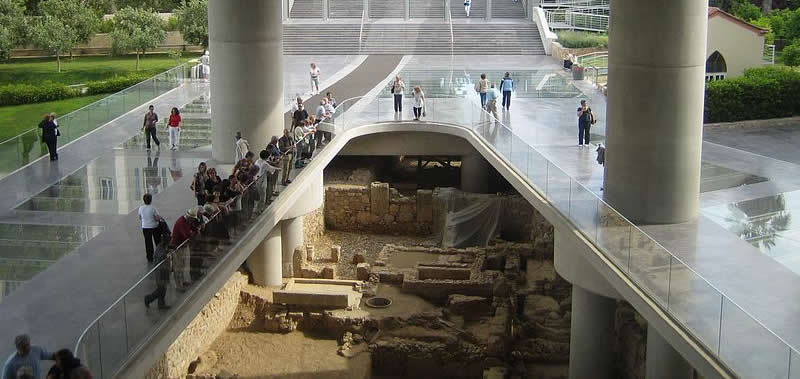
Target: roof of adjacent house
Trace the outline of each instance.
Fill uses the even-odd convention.
[[[768,30],[759,27],[737,17],[716,7],[708,7],[708,15],[709,19],[717,16],[721,16],[735,23],[744,28],[752,31],[761,35],[767,34]]]

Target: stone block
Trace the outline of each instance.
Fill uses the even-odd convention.
[[[490,314],[491,312],[491,306],[487,299],[483,297],[454,294],[448,297],[448,310],[454,314],[463,316],[467,319],[474,320]]]
[[[524,315],[530,320],[542,320],[549,317],[550,313],[555,313],[557,316],[561,312],[559,303],[554,298],[546,296],[536,295],[529,295],[525,298],[524,309]]]
[[[367,263],[359,263],[356,267],[356,274],[358,280],[362,280],[366,281],[369,280],[370,272],[370,265]]]
[[[505,265],[505,256],[501,254],[494,254],[492,255],[488,255],[485,260],[484,267],[485,270],[495,270],[499,271],[504,269]]]
[[[491,367],[489,368],[484,370],[483,375],[483,379],[504,379],[506,376],[506,371],[505,367]]]
[[[304,253],[303,248],[299,247],[294,250],[292,262],[293,276],[296,277],[302,277],[303,261],[303,257]]]
[[[299,276],[300,278],[304,278],[315,279],[320,277],[321,272],[312,268],[303,268]]]
[[[306,258],[308,262],[312,262],[314,258],[314,246],[310,244],[307,244],[305,248],[306,252]]]
[[[387,183],[374,182],[370,184],[370,203],[371,213],[379,216],[383,216],[389,212],[390,200],[389,184]]]
[[[331,245],[331,260],[338,263],[341,255],[341,246],[337,245],[333,245],[332,247]]]
[[[433,191],[429,190],[417,190],[416,197],[416,206],[417,222],[422,223],[428,223],[432,222],[433,218]]]
[[[352,262],[354,264],[365,263],[366,261],[365,255],[357,253],[358,254],[354,254]]]
[[[335,279],[335,271],[334,267],[324,267],[320,272],[319,278],[324,279]]]
[[[418,268],[418,280],[425,280],[431,279],[438,280],[470,280],[471,270],[467,268],[439,267],[440,266],[424,266],[420,265]]]
[[[398,214],[397,219],[398,222],[405,223],[412,222],[414,219],[414,214],[408,211],[401,210]]]
[[[493,335],[488,338],[487,354],[492,357],[496,357],[500,358],[505,356],[505,341],[503,337],[499,336]]]
[[[403,284],[404,279],[404,275],[402,273],[383,271],[376,273],[379,275],[379,279],[381,283],[396,284]]]

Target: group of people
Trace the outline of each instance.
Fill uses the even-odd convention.
[[[40,361],[49,360],[56,362],[48,371],[45,377],[47,379],[91,379],[92,375],[89,369],[82,365],[81,361],[74,356],[73,352],[68,349],[62,349],[52,353],[41,347],[32,345],[28,335],[23,334],[15,337],[15,344],[16,352],[9,356],[4,365],[2,372],[2,379],[41,379]]]
[[[300,168],[305,166],[305,162],[311,159],[316,148],[323,146],[331,140],[332,136],[331,132],[324,131],[319,125],[324,122],[333,123],[337,107],[337,103],[331,92],[327,92],[325,97],[321,99],[319,105],[312,115],[305,108],[302,98],[297,97],[292,109],[292,115],[291,130],[284,130],[283,142],[279,143],[284,147],[282,151],[286,151],[290,146],[294,146],[291,152],[290,161],[294,161],[294,168]],[[284,164],[287,168],[292,166],[291,162],[287,162]],[[288,176],[287,172],[283,176]]]
[[[390,85],[390,90],[393,95],[394,103],[394,110],[396,114],[402,113],[403,100],[406,84],[398,74]],[[425,95],[420,86],[418,85],[412,89],[412,109],[413,107],[414,120],[419,120],[426,115],[425,104]]]
[[[514,89],[514,82],[509,72],[505,72],[504,76],[499,83],[499,90],[495,84],[489,81],[486,74],[482,73],[478,82],[476,82],[474,89],[479,94],[482,108],[491,113],[496,120],[498,117],[497,102],[502,92],[502,109],[506,111],[510,110],[512,92]]]
[[[157,124],[159,120],[157,113],[154,110],[154,106],[150,105],[144,117],[142,129],[145,135],[146,145],[147,152],[151,150],[151,138],[159,150],[160,148],[160,142],[157,136]],[[179,146],[180,142],[181,125],[182,121],[179,110],[176,107],[172,107],[166,128],[168,132],[170,150],[177,150]]]

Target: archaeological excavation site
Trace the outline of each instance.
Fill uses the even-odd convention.
[[[324,171],[324,206],[303,216],[303,244],[290,255],[283,254],[283,286],[265,288],[254,283],[248,265],[243,265],[175,340],[148,374],[148,378],[568,378],[572,316],[572,285],[556,272],[554,261],[554,231],[552,226],[494,170],[485,193],[470,193],[459,190],[460,161],[446,158],[421,157],[339,156]],[[627,302],[616,301],[613,337],[607,347],[615,353],[614,367],[620,379],[644,377],[647,324]]]

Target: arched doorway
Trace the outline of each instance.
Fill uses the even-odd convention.
[[[708,58],[706,62],[706,77],[706,82],[717,80],[722,80],[726,78],[727,72],[727,66],[724,58],[719,51],[714,51]]]

